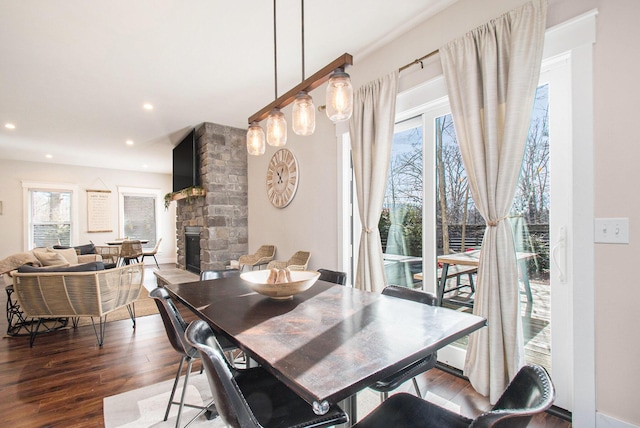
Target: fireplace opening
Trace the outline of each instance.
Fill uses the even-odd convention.
[[[188,225],[185,229],[185,270],[198,274],[200,273],[200,237],[201,227],[190,227]]]

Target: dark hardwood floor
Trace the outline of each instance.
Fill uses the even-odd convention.
[[[28,337],[4,337],[0,342],[0,419],[2,426],[15,428],[24,427],[103,427],[103,398],[173,378],[179,358],[168,342],[160,316],[156,314],[138,318],[135,331],[130,320],[108,322],[103,348],[98,347],[92,326],[86,326],[44,334],[38,337],[33,348],[29,347]],[[468,382],[435,368],[419,379],[427,399],[441,401],[448,400],[447,407],[472,417],[490,406],[486,400],[472,389]],[[545,414],[535,418],[530,427],[570,427],[570,422]],[[153,271],[147,270],[145,284],[153,284]],[[6,332],[7,322],[5,317],[1,317],[0,330]],[[410,381],[402,389],[412,392]],[[6,296],[3,292],[0,303],[6,303]],[[193,319],[185,309],[185,318]],[[199,370],[200,366],[196,363],[193,370]]]

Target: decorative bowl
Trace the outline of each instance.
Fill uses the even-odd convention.
[[[294,295],[306,291],[316,282],[321,273],[314,271],[290,271],[292,282],[271,283],[267,283],[267,279],[270,273],[269,269],[264,270],[260,270],[242,273],[240,277],[249,283],[251,288],[256,292],[269,297],[275,300],[287,300],[292,299]]]

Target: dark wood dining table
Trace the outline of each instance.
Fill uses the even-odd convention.
[[[294,296],[291,300],[276,301],[252,291],[248,283],[237,276],[228,278],[168,285],[164,286],[173,297],[210,324],[213,329],[226,335],[253,358],[303,398],[320,414],[332,404],[343,402],[350,414],[351,424],[356,420],[355,394],[413,362],[484,326],[486,322],[485,318],[440,307],[434,307],[397,298],[363,291],[318,280],[309,290]]]

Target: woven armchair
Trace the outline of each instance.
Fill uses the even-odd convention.
[[[99,330],[94,323],[94,329],[99,346],[103,345],[106,320],[108,314],[122,307],[127,307],[135,329],[135,313],[133,305],[142,292],[144,281],[144,269],[142,264],[134,264],[117,268],[106,270],[75,272],[50,272],[26,273],[12,272],[14,292],[25,318],[43,319],[56,318],[72,318],[75,328],[79,317],[92,317],[92,324],[97,317],[99,322]],[[41,323],[31,330],[30,346],[32,346]]]
[[[306,251],[297,251],[288,261],[272,261],[267,264],[267,269],[275,268],[280,269],[289,268],[289,270],[298,270],[302,271],[307,269],[308,264],[310,257],[310,252]]]
[[[250,266],[253,270],[253,267],[267,264],[272,261],[275,255],[276,249],[275,245],[261,245],[255,254],[244,255],[239,258],[239,266],[241,271],[244,266]]]

